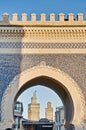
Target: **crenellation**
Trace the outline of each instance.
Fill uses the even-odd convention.
[[[68,21],[72,22],[73,20],[74,22],[74,15],[75,14],[72,13],[68,14]]]
[[[34,25],[40,25],[38,26],[43,25],[45,25],[52,26],[50,25],[54,26],[58,26],[65,25],[63,26],[67,25],[70,26],[68,25],[74,26],[79,25],[77,26],[82,25],[82,26],[86,25],[86,20],[84,20],[83,13],[78,13],[76,18],[73,13],[69,13],[67,16],[67,18],[66,18],[64,13],[60,13],[59,12],[58,17],[57,19],[57,15],[56,15],[53,13],[50,14],[48,19],[47,21],[46,14],[42,13],[41,15],[40,13],[40,17],[39,21],[37,17],[39,17],[34,13],[33,12],[30,16],[30,20],[28,20],[28,14],[24,13],[21,15],[21,19],[18,19],[18,14],[16,13],[12,14],[12,20],[9,19],[9,15],[8,13],[4,13],[3,15],[3,19],[4,20],[0,21],[0,25],[11,25],[9,26],[16,25],[14,26],[18,25],[16,26],[21,25],[21,26],[24,25],[22,26],[28,25],[26,26],[31,25],[29,26]]]
[[[36,20],[36,15],[37,14],[33,13],[31,15],[31,21],[35,22]]]
[[[61,13],[57,16],[59,17],[59,21],[62,22],[64,21],[64,15],[65,14]]]
[[[52,13],[50,15],[50,21],[53,21],[51,22],[55,21],[55,15],[56,14]]]
[[[22,21],[27,21],[27,15],[28,14],[24,13],[22,15]]]
[[[12,21],[18,21],[18,15],[19,14],[16,13],[12,14]]]
[[[42,13],[40,16],[40,18],[41,22],[45,22],[46,20],[46,14]]]
[[[3,16],[3,20],[4,22],[8,22],[9,21],[9,17],[8,13],[4,13]]]
[[[78,13],[77,18],[78,21],[83,21],[83,15],[84,17],[83,13]]]
[[[42,13],[40,16],[40,20],[37,20],[37,17],[35,13],[32,13],[31,15],[31,19],[32,20],[28,21],[28,15],[25,13],[22,14],[22,21],[20,20],[18,20],[18,14],[14,13],[13,16],[12,21],[8,21],[6,24],[7,18],[8,20],[9,16],[6,12],[4,15],[4,20],[5,22],[0,22],[0,41],[6,42],[5,41],[7,40],[9,42],[12,40],[14,40],[14,42],[20,42],[20,40],[22,40],[26,42],[31,41],[29,42],[34,42],[36,40],[43,42],[45,39],[45,42],[49,40],[53,40],[59,42],[59,41],[61,42],[65,41],[70,42],[70,41],[75,42],[75,40],[81,42],[82,42],[86,41],[86,21],[83,20],[83,14],[81,13],[78,14],[78,21],[74,20],[74,14],[70,13],[69,15],[68,13],[68,18],[66,21],[64,15],[65,14],[61,13],[60,12],[59,17],[58,22],[56,16],[54,13],[49,14],[50,18],[48,21],[46,18],[46,14]]]

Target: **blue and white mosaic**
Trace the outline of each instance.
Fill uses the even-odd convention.
[[[14,43],[10,42],[2,42],[4,43],[0,42],[0,48],[58,48],[56,49],[61,48],[82,48],[82,49],[86,48],[86,42],[80,43],[34,43],[28,42],[24,43],[18,42],[12,42]]]

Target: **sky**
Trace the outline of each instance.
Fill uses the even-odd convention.
[[[36,89],[36,92],[37,102],[40,103],[40,118],[45,118],[45,109],[47,106],[47,102],[49,102],[49,100],[52,104],[52,106],[54,110],[53,115],[53,119],[55,119],[55,113],[56,107],[63,106],[62,102],[58,95],[52,90],[46,87],[47,86],[38,85],[33,87],[32,87],[23,92],[18,99],[18,101],[22,102],[23,104],[24,109],[23,113],[23,117],[27,119],[28,117],[28,104],[31,103],[31,98],[33,95],[33,94],[35,91]]]
[[[55,13],[57,15],[60,13],[64,13],[66,15],[70,13],[74,13],[75,15],[75,16],[79,13],[84,13],[84,14],[86,18],[86,0],[20,0],[22,1],[18,0],[1,0],[0,3],[0,18],[1,20],[1,16],[2,14],[7,12],[10,16],[9,17],[11,18],[12,13],[18,13],[19,15],[19,16],[23,13],[27,13],[29,15],[32,13],[36,13],[38,15],[42,13],[46,13],[48,15],[51,13]]]

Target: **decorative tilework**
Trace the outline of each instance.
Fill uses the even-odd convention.
[[[31,43],[27,42],[26,43],[22,42],[24,43],[18,42],[0,42],[0,48],[38,48],[36,49],[40,48],[44,48],[47,49],[48,48],[53,49],[58,48],[62,49],[60,48],[76,48],[74,49],[79,48],[86,48],[86,42],[84,43],[33,43],[29,42]]]

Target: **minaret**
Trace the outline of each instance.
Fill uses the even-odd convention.
[[[36,92],[36,90],[33,94],[32,99],[31,97],[31,102],[32,103],[28,104],[28,119],[32,121],[39,121],[40,117],[40,105],[41,104],[37,103]]]
[[[47,108],[45,108],[45,116],[49,121],[53,121],[53,108],[51,106],[51,102],[48,102],[47,104]]]

